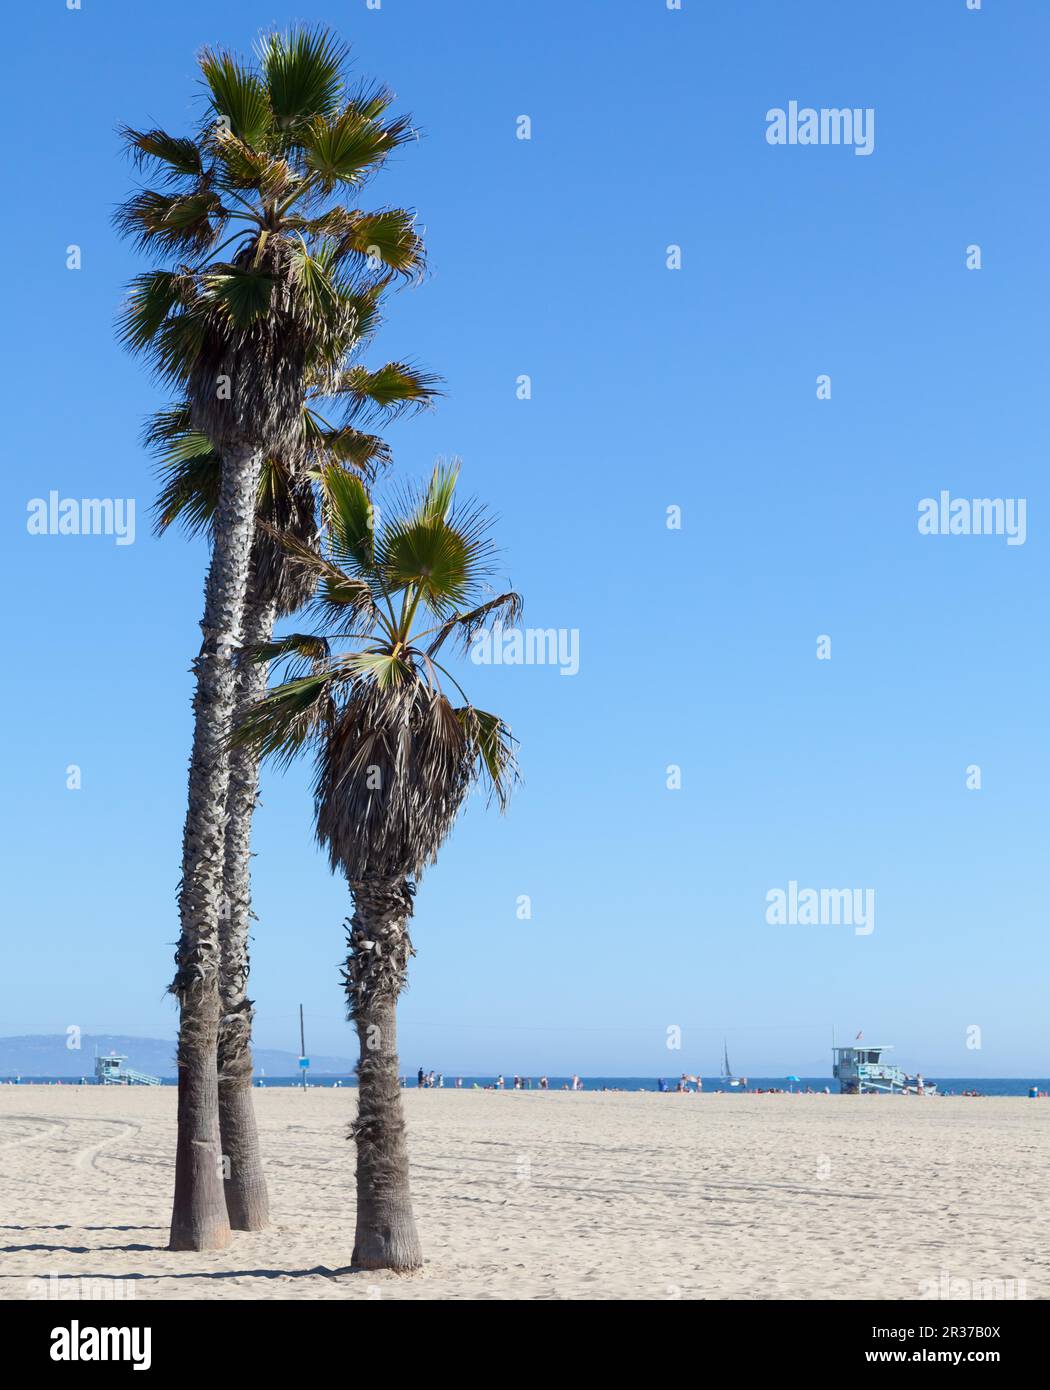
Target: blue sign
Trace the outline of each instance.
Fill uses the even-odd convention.
[[[308,1068],[310,1064],[310,1059],[306,1057],[299,1057],[299,1067],[302,1069]]]

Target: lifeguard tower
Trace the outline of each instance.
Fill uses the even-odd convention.
[[[161,1085],[160,1078],[124,1066],[127,1061],[126,1055],[111,1054],[104,1056],[96,1056],[95,1061],[95,1079],[97,1084],[110,1085]]]
[[[870,1093],[931,1095],[936,1093],[936,1085],[925,1082],[921,1075],[910,1076],[902,1068],[882,1061],[882,1053],[893,1049],[890,1045],[865,1045],[859,1046],[833,1047],[833,1076],[840,1081],[840,1093],[845,1094],[863,1094]]]

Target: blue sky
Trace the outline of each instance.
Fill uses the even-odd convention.
[[[49,0],[12,16],[7,102],[16,207],[4,222],[12,404],[5,423],[4,507],[7,625],[8,919],[0,978],[0,1035],[67,1028],[173,1036],[170,978],[204,544],[148,534],[152,474],[138,442],[142,419],[162,398],[111,328],[124,282],[144,264],[110,229],[110,212],[133,182],[113,130],[120,121],[186,130],[197,114],[194,52],[206,42],[247,50],[262,27],[327,20],[354,44],[357,72],[389,82],[425,132],[366,193],[363,205],[410,204],[425,225],[433,272],[395,302],[370,360],[410,357],[447,378],[439,409],[391,430],[400,477],[421,477],[439,454],[462,457],[464,486],[497,511],[504,572],[525,595],[527,626],[579,629],[580,673],[548,667],[466,667],[477,703],[505,714],[520,740],[525,782],[504,819],[474,801],[417,895],[414,963],[400,1028],[404,1069],[645,1074],[716,1071],[724,1032],[736,1067],[754,1075],[826,1072],[831,1029],[896,1044],[898,1058],[931,1074],[1045,1076],[1047,692],[1045,490],[1048,277],[1045,67],[1050,11],[1040,0],[809,2],[601,0],[388,0],[288,11],[243,1],[169,6]],[[313,845],[306,767],[266,778],[256,833],[254,991],[259,1042],[295,1050],[300,1000],[314,1051],[351,1053],[337,971],[349,898]],[[63,497],[137,498],[137,541],[27,534],[27,501],[55,489]],[[875,151],[767,144],[765,112],[789,103],[876,110]],[[921,537],[916,506],[945,488],[954,497],[1027,498],[1026,544],[995,536]],[[800,886],[875,889],[875,930],[766,923],[767,891]],[[82,789],[66,790],[68,764],[82,767]],[[516,399],[518,375],[532,377],[532,400]],[[68,245],[81,246],[82,269],[66,270]],[[819,373],[831,375],[831,400],[816,399]],[[970,244],[981,245],[982,270],[965,268]]]

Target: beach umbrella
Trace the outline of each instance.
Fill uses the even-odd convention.
[[[786,1079],[790,1082],[799,1082],[800,1078],[795,1075],[789,1075]]]

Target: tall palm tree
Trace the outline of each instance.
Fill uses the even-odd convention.
[[[335,194],[358,189],[395,149],[415,136],[407,117],[386,118],[392,97],[386,89],[346,84],[346,48],[327,31],[302,29],[265,38],[252,65],[222,50],[205,50],[200,59],[206,99],[204,119],[192,137],[124,128],[128,151],[158,175],[161,187],[141,189],[117,211],[116,226],[146,249],[173,257],[174,265],[135,277],[121,315],[119,332],[126,345],[147,355],[158,375],[188,399],[193,427],[213,443],[223,459],[211,562],[206,583],[202,647],[195,663],[194,732],[179,900],[180,932],[172,990],[180,1005],[178,1138],[170,1248],[221,1249],[230,1239],[222,1182],[216,1051],[220,1012],[218,977],[230,736],[237,698],[235,655],[241,643],[260,475],[267,450],[296,447],[308,363],[325,361],[335,371],[370,294],[393,274],[416,275],[423,261],[411,214],[398,208],[366,213],[332,200]]]
[[[485,513],[472,505],[455,506],[457,467],[438,467],[422,493],[407,493],[377,528],[367,490],[358,478],[330,468],[323,477],[330,515],[320,557],[293,537],[284,539],[289,552],[319,583],[313,607],[322,621],[321,633],[285,636],[255,653],[258,660],[291,662],[288,677],[248,713],[234,738],[283,761],[311,746],[315,753],[316,832],[334,870],[346,877],[354,901],[344,978],[349,1012],[359,1040],[357,1113],[351,1131],[357,1151],[357,1222],[352,1263],[365,1268],[414,1269],[423,1263],[409,1194],[407,1153],[398,1076],[396,1009],[412,951],[408,926],[419,877],[445,841],[472,785],[485,779],[502,808],[516,773],[510,731],[500,718],[473,706],[438,656],[449,638],[469,639],[491,615],[516,620],[521,600],[511,591],[485,599],[492,552]],[[463,697],[457,706],[444,693],[442,677]]]
[[[287,552],[274,538],[274,532],[293,536],[300,546],[315,547],[322,523],[315,483],[320,468],[350,468],[370,479],[391,461],[385,440],[357,426],[427,406],[437,393],[436,378],[403,363],[389,363],[373,373],[357,366],[310,380],[302,414],[303,440],[290,462],[280,453],[267,454],[262,469],[256,515],[266,526],[255,529],[242,635],[243,647],[253,650],[271,641],[276,620],[297,611],[312,596],[317,579],[306,567],[288,562]],[[220,1129],[228,1219],[233,1230],[261,1230],[268,1224],[269,1206],[251,1090],[253,1005],[248,996],[249,959],[251,826],[258,795],[259,759],[254,749],[242,744],[231,750],[223,876],[224,898],[220,922],[219,990],[221,1007],[217,1052]],[[146,430],[146,442],[158,452],[163,483],[155,510],[159,533],[178,521],[190,535],[214,529],[221,482],[221,458],[208,439],[193,429],[186,403],[155,414]],[[237,714],[243,716],[266,692],[268,671],[265,662],[243,661],[238,666]],[[327,397],[340,407],[342,423],[333,427],[321,412],[333,413]]]

